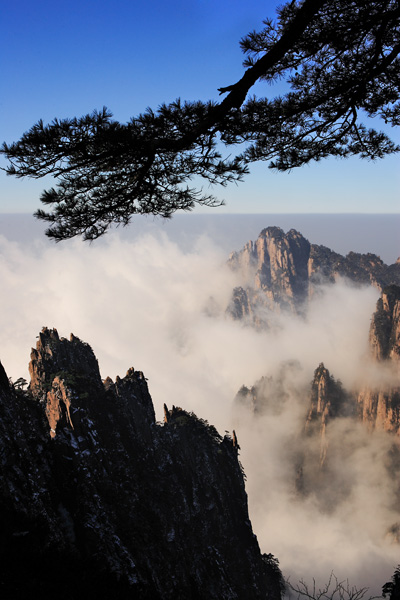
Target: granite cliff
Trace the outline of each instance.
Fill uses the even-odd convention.
[[[0,507],[1,520],[0,539],[1,565],[0,592],[3,599],[20,599],[36,595],[42,598],[76,599],[81,598],[222,599],[277,599],[281,597],[282,578],[276,560],[270,555],[262,555],[249,520],[242,468],[238,459],[238,443],[235,435],[222,437],[207,422],[180,408],[165,409],[164,423],[157,423],[146,380],[141,372],[130,368],[124,378],[101,380],[97,361],[90,346],[72,335],[69,340],[59,337],[57,331],[44,328],[31,355],[30,369],[31,381],[27,391],[10,384],[4,369],[0,368],[0,430],[1,452]]]
[[[298,232],[293,229],[286,233],[278,227],[269,227],[263,230],[255,242],[249,241],[241,251],[231,253],[227,264],[241,277],[243,283],[233,291],[232,300],[228,311],[235,319],[248,318],[258,326],[266,325],[265,309],[288,310],[294,313],[301,314],[306,310],[308,302],[320,283],[333,283],[340,277],[344,277],[357,284],[370,284],[382,290],[389,284],[400,284],[400,258],[395,264],[388,266],[375,254],[360,254],[351,252],[345,257],[321,245],[312,244]]]

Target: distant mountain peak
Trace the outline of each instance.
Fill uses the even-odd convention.
[[[345,278],[359,285],[373,285],[382,291],[389,284],[400,284],[400,261],[388,267],[378,256],[370,253],[364,254],[351,252],[343,256],[322,245],[311,244],[299,231],[291,229],[286,233],[279,227],[272,226],[263,229],[255,242],[249,241],[242,250],[232,252],[228,261],[229,267],[239,275],[244,284],[235,289],[228,312],[236,319],[246,317],[259,326],[265,324],[265,318],[258,315],[267,309],[278,311],[287,310],[296,314],[303,314],[307,309],[308,302],[319,285],[323,283],[335,283],[339,277]]]

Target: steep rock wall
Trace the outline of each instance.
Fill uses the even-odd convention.
[[[248,517],[247,500],[236,437],[221,437],[208,423],[181,409],[166,410],[167,418],[164,425],[157,423],[146,380],[141,372],[130,369],[124,378],[101,380],[96,359],[90,347],[74,336],[69,340],[59,337],[56,331],[44,328],[31,355],[30,372],[32,377],[28,392],[14,389],[0,368],[0,440],[2,449],[1,474],[1,565],[0,590],[4,598],[23,598],[38,594],[43,598],[58,597],[62,599],[111,597],[164,599],[223,598],[281,598],[281,577],[276,561],[270,556],[262,556]]]
[[[358,396],[358,404],[361,417],[371,430],[379,429],[400,435],[400,287],[393,285],[386,287],[377,303],[376,310],[372,318],[369,335],[370,353],[372,360],[387,368],[386,381],[376,386],[366,385],[360,392]]]
[[[334,283],[338,277],[345,277],[358,284],[373,285],[381,290],[390,284],[400,285],[400,261],[390,266],[385,265],[379,257],[373,254],[360,254],[351,252],[345,257],[323,246],[312,244],[298,232],[293,229],[286,233],[278,227],[268,227],[262,231],[255,242],[248,242],[240,252],[232,252],[227,264],[242,277],[243,285],[234,289],[231,303],[228,311],[235,319],[248,318],[258,325],[266,324],[267,319],[263,313],[263,309],[276,310],[288,310],[293,313],[301,314],[306,310],[308,302],[318,285],[322,283]]]

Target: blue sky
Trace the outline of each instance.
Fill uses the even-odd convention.
[[[273,15],[276,3],[271,0],[226,1],[196,0],[190,2],[176,1],[92,1],[2,0],[0,19],[1,58],[0,125],[0,141],[14,142],[40,118],[47,122],[56,117],[80,116],[105,105],[123,122],[149,106],[156,108],[161,102],[170,102],[178,97],[189,100],[218,99],[218,87],[229,85],[241,77],[242,55],[238,42],[249,30],[261,28],[263,18]],[[399,212],[400,155],[374,163],[353,159],[345,161],[330,160],[285,174],[272,173],[264,164],[254,165],[244,183],[215,190],[218,197],[226,199],[226,206],[215,212],[256,212]],[[39,194],[46,185],[44,181],[15,180],[0,172],[1,212],[31,212],[40,206]]]

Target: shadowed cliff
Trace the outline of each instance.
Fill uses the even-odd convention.
[[[3,598],[25,598],[35,593],[43,598],[58,597],[63,599],[88,598],[231,598],[281,598],[281,577],[277,562],[271,555],[262,556],[248,516],[247,501],[236,436],[223,438],[205,421],[179,408],[166,409],[165,423],[157,423],[145,376],[131,368],[123,378],[101,382],[97,361],[91,348],[72,334],[70,340],[59,338],[57,331],[44,328],[32,353],[30,365],[31,382],[26,392],[11,385],[3,369],[0,373],[0,435],[2,452],[0,500],[1,518],[1,566],[0,589]]]

